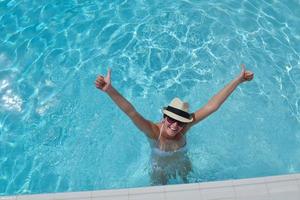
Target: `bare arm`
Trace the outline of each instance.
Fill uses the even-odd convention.
[[[253,79],[253,75],[255,75],[250,71],[246,71],[244,65],[242,65],[242,70],[240,74],[234,79],[230,82],[221,90],[214,96],[209,100],[207,104],[198,110],[194,113],[193,114],[194,122],[190,125],[193,125],[197,123],[205,118],[217,110],[237,87],[239,84],[245,81],[249,81]]]
[[[110,73],[111,75],[111,71],[110,68],[106,77],[100,76],[98,76],[95,82],[96,87],[104,92],[106,92],[118,107],[132,120],[137,127],[149,137],[155,139],[157,138],[156,129],[157,129],[156,125],[148,120],[146,120],[143,116],[138,113],[131,103],[118,92],[111,84]]]

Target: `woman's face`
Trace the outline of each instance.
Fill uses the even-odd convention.
[[[186,124],[187,123],[180,122],[174,119],[167,116],[164,119],[164,127],[165,131],[163,131],[167,134],[165,136],[169,138],[173,138],[179,133],[182,131]]]

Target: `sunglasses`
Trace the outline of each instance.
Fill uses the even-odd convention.
[[[175,123],[176,122],[178,126],[182,127],[186,125],[186,123],[182,122],[181,122],[170,117],[166,116],[167,122],[171,124]]]

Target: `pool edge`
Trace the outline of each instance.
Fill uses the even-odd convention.
[[[44,200],[68,200],[72,199],[81,200],[125,200],[149,199],[162,200],[174,200],[185,199],[194,200],[192,199],[203,200],[215,199],[222,200],[233,200],[249,199],[253,200],[264,199],[268,200],[279,199],[300,200],[300,173],[293,174],[254,178],[208,182],[185,184],[145,187],[124,189],[102,190],[79,192],[53,193],[49,194],[22,195],[12,196],[0,196],[0,200],[35,200],[39,199]]]

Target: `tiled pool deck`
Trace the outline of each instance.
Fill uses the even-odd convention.
[[[181,199],[188,200],[300,200],[300,174],[290,174],[292,175],[287,175],[235,180],[188,184],[149,187],[114,190],[91,191],[85,192],[58,193],[52,194],[31,195],[0,197],[0,200],[72,200],[70,199],[79,200],[183,200]]]

